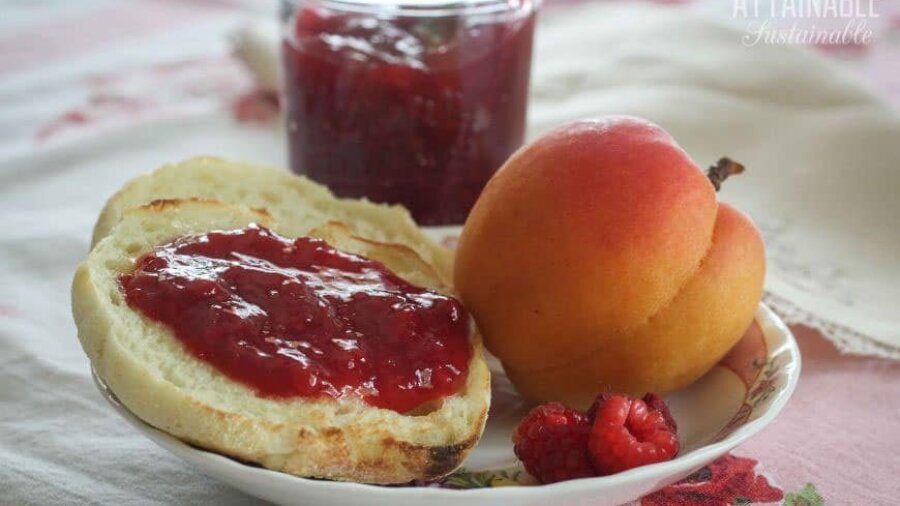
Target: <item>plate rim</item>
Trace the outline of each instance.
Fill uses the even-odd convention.
[[[582,492],[594,492],[608,484],[620,486],[634,485],[645,479],[662,476],[666,477],[693,470],[734,448],[759,432],[779,415],[795,391],[802,368],[802,358],[795,337],[784,321],[768,306],[760,302],[754,320],[759,323],[767,336],[767,329],[774,328],[785,341],[776,348],[768,350],[768,356],[772,357],[786,352],[790,359],[785,365],[786,384],[769,406],[758,418],[746,423],[721,440],[704,445],[672,460],[643,466],[611,475],[578,479],[537,486],[497,487],[454,489],[439,487],[395,487],[362,483],[324,480],[302,477],[260,467],[251,466],[214,452],[195,447],[141,420],[120,402],[91,367],[91,374],[94,384],[106,401],[127,421],[154,443],[186,461],[175,449],[209,459],[236,472],[249,474],[258,479],[276,480],[286,484],[299,484],[305,487],[317,488],[322,491],[339,489],[346,492],[374,494],[383,499],[401,494],[417,494],[421,498],[440,498],[463,497],[467,499],[489,498],[494,499],[528,497],[532,500],[538,495],[576,494]],[[205,474],[205,469],[193,462],[187,462]],[[673,468],[660,474],[663,468]]]

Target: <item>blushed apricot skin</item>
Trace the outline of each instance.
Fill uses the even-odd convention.
[[[628,333],[597,333],[594,349],[565,364],[521,373],[512,366],[505,369],[523,396],[538,401],[557,400],[569,405],[584,408],[589,406],[598,391],[623,392],[640,396],[647,392],[669,392],[690,384],[715,365],[742,336],[751,323],[761,296],[765,268],[762,241],[757,230],[746,216],[726,204],[720,204],[713,240],[713,245],[697,272],[670,302],[644,325]]]
[[[712,185],[669,135],[653,124],[629,117],[607,117],[563,126],[517,152],[489,182],[466,222],[456,255],[455,286],[484,333],[486,347],[500,359],[514,384],[524,396],[539,402],[557,400],[582,409],[602,389],[638,394],[648,391],[667,392],[689,384],[713,366],[740,337],[751,322],[761,295],[765,255],[759,233],[748,218],[726,205],[718,205]]]

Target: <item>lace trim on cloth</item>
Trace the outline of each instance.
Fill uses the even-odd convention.
[[[900,349],[879,342],[857,331],[845,326],[834,323],[804,310],[786,298],[767,291],[763,297],[763,302],[771,308],[789,325],[798,324],[812,328],[820,332],[822,336],[834,344],[837,349],[843,353],[859,355],[866,355],[895,360],[900,360]]]

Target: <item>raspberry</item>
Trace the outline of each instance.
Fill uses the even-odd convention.
[[[660,412],[664,418],[667,425],[671,432],[677,433],[677,424],[669,409],[668,405],[664,401],[661,396],[654,393],[647,393],[642,399],[651,410],[655,410]]]
[[[659,411],[663,416],[669,429],[673,432],[677,433],[677,424],[668,407],[662,397],[654,393],[647,393],[642,399],[649,409]],[[604,392],[600,392],[586,413],[589,420],[593,422],[598,408],[615,394]]]
[[[655,409],[650,409],[644,401],[630,398],[623,395],[613,395],[597,407],[588,442],[589,454],[595,470],[599,475],[607,475],[644,465],[670,460],[677,454],[679,447],[678,439],[673,429],[669,427],[663,414]]]
[[[591,426],[587,418],[580,412],[568,409],[558,403],[552,403],[535,407],[521,423],[512,436],[515,454],[523,463],[528,472],[543,483],[551,483],[571,479],[594,476],[595,474],[588,455],[587,446]]]
[[[598,394],[586,413],[586,415],[591,422],[593,422],[596,415],[597,409],[601,406],[615,394],[607,392],[602,392]]]

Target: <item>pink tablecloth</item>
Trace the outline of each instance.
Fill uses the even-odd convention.
[[[793,326],[803,360],[803,368],[796,392],[782,415],[760,434],[735,450],[732,455],[709,467],[712,473],[701,471],[704,476],[711,476],[709,482],[698,483],[690,479],[644,499],[641,504],[723,505],[753,503],[782,503],[789,505],[824,504],[881,505],[894,504],[900,492],[900,457],[891,449],[900,447],[900,404],[897,399],[900,382],[900,363],[883,359],[840,355],[832,345],[813,330],[802,326]]]
[[[0,211],[11,232],[0,243],[10,267],[3,279],[20,279],[29,285],[0,291],[0,338],[3,342],[0,445],[10,456],[0,470],[0,502],[45,504],[79,502],[119,503],[126,499],[151,503],[246,503],[252,500],[206,478],[134,435],[128,455],[142,454],[161,469],[153,488],[135,481],[125,462],[105,459],[118,451],[104,446],[104,435],[90,429],[104,416],[87,380],[87,364],[77,347],[67,308],[68,275],[87,247],[90,223],[106,195],[123,181],[158,164],[201,151],[276,164],[284,164],[280,133],[267,120],[266,102],[242,100],[255,89],[251,78],[229,55],[224,34],[250,16],[271,16],[272,4],[251,1],[87,0],[56,4],[34,3],[5,9],[0,44],[0,190],[3,195]],[[689,479],[641,500],[641,504],[717,505],[758,503],[809,504],[894,504],[900,496],[900,363],[882,359],[843,355],[810,328],[794,327],[803,355],[803,374],[795,395],[782,415],[757,437]],[[895,104],[900,104],[900,13],[897,2],[878,2],[882,25],[872,45],[828,48]],[[75,404],[92,406],[82,424],[52,429],[72,434],[64,441],[47,436],[35,421],[53,408],[26,404],[34,396],[19,396],[20,389],[49,390],[50,380],[78,386],[73,392],[92,396]],[[93,177],[90,146],[101,146],[121,170]],[[21,335],[46,336],[52,349],[33,350]],[[672,8],[709,8],[706,3],[668,2]],[[33,363],[54,373],[30,378]],[[84,452],[95,452],[88,473],[82,461]],[[550,2],[547,8],[564,9],[568,2]],[[91,437],[82,444],[75,439],[80,433]],[[129,155],[131,149],[145,153],[138,159]],[[156,153],[147,146],[165,146]]]

